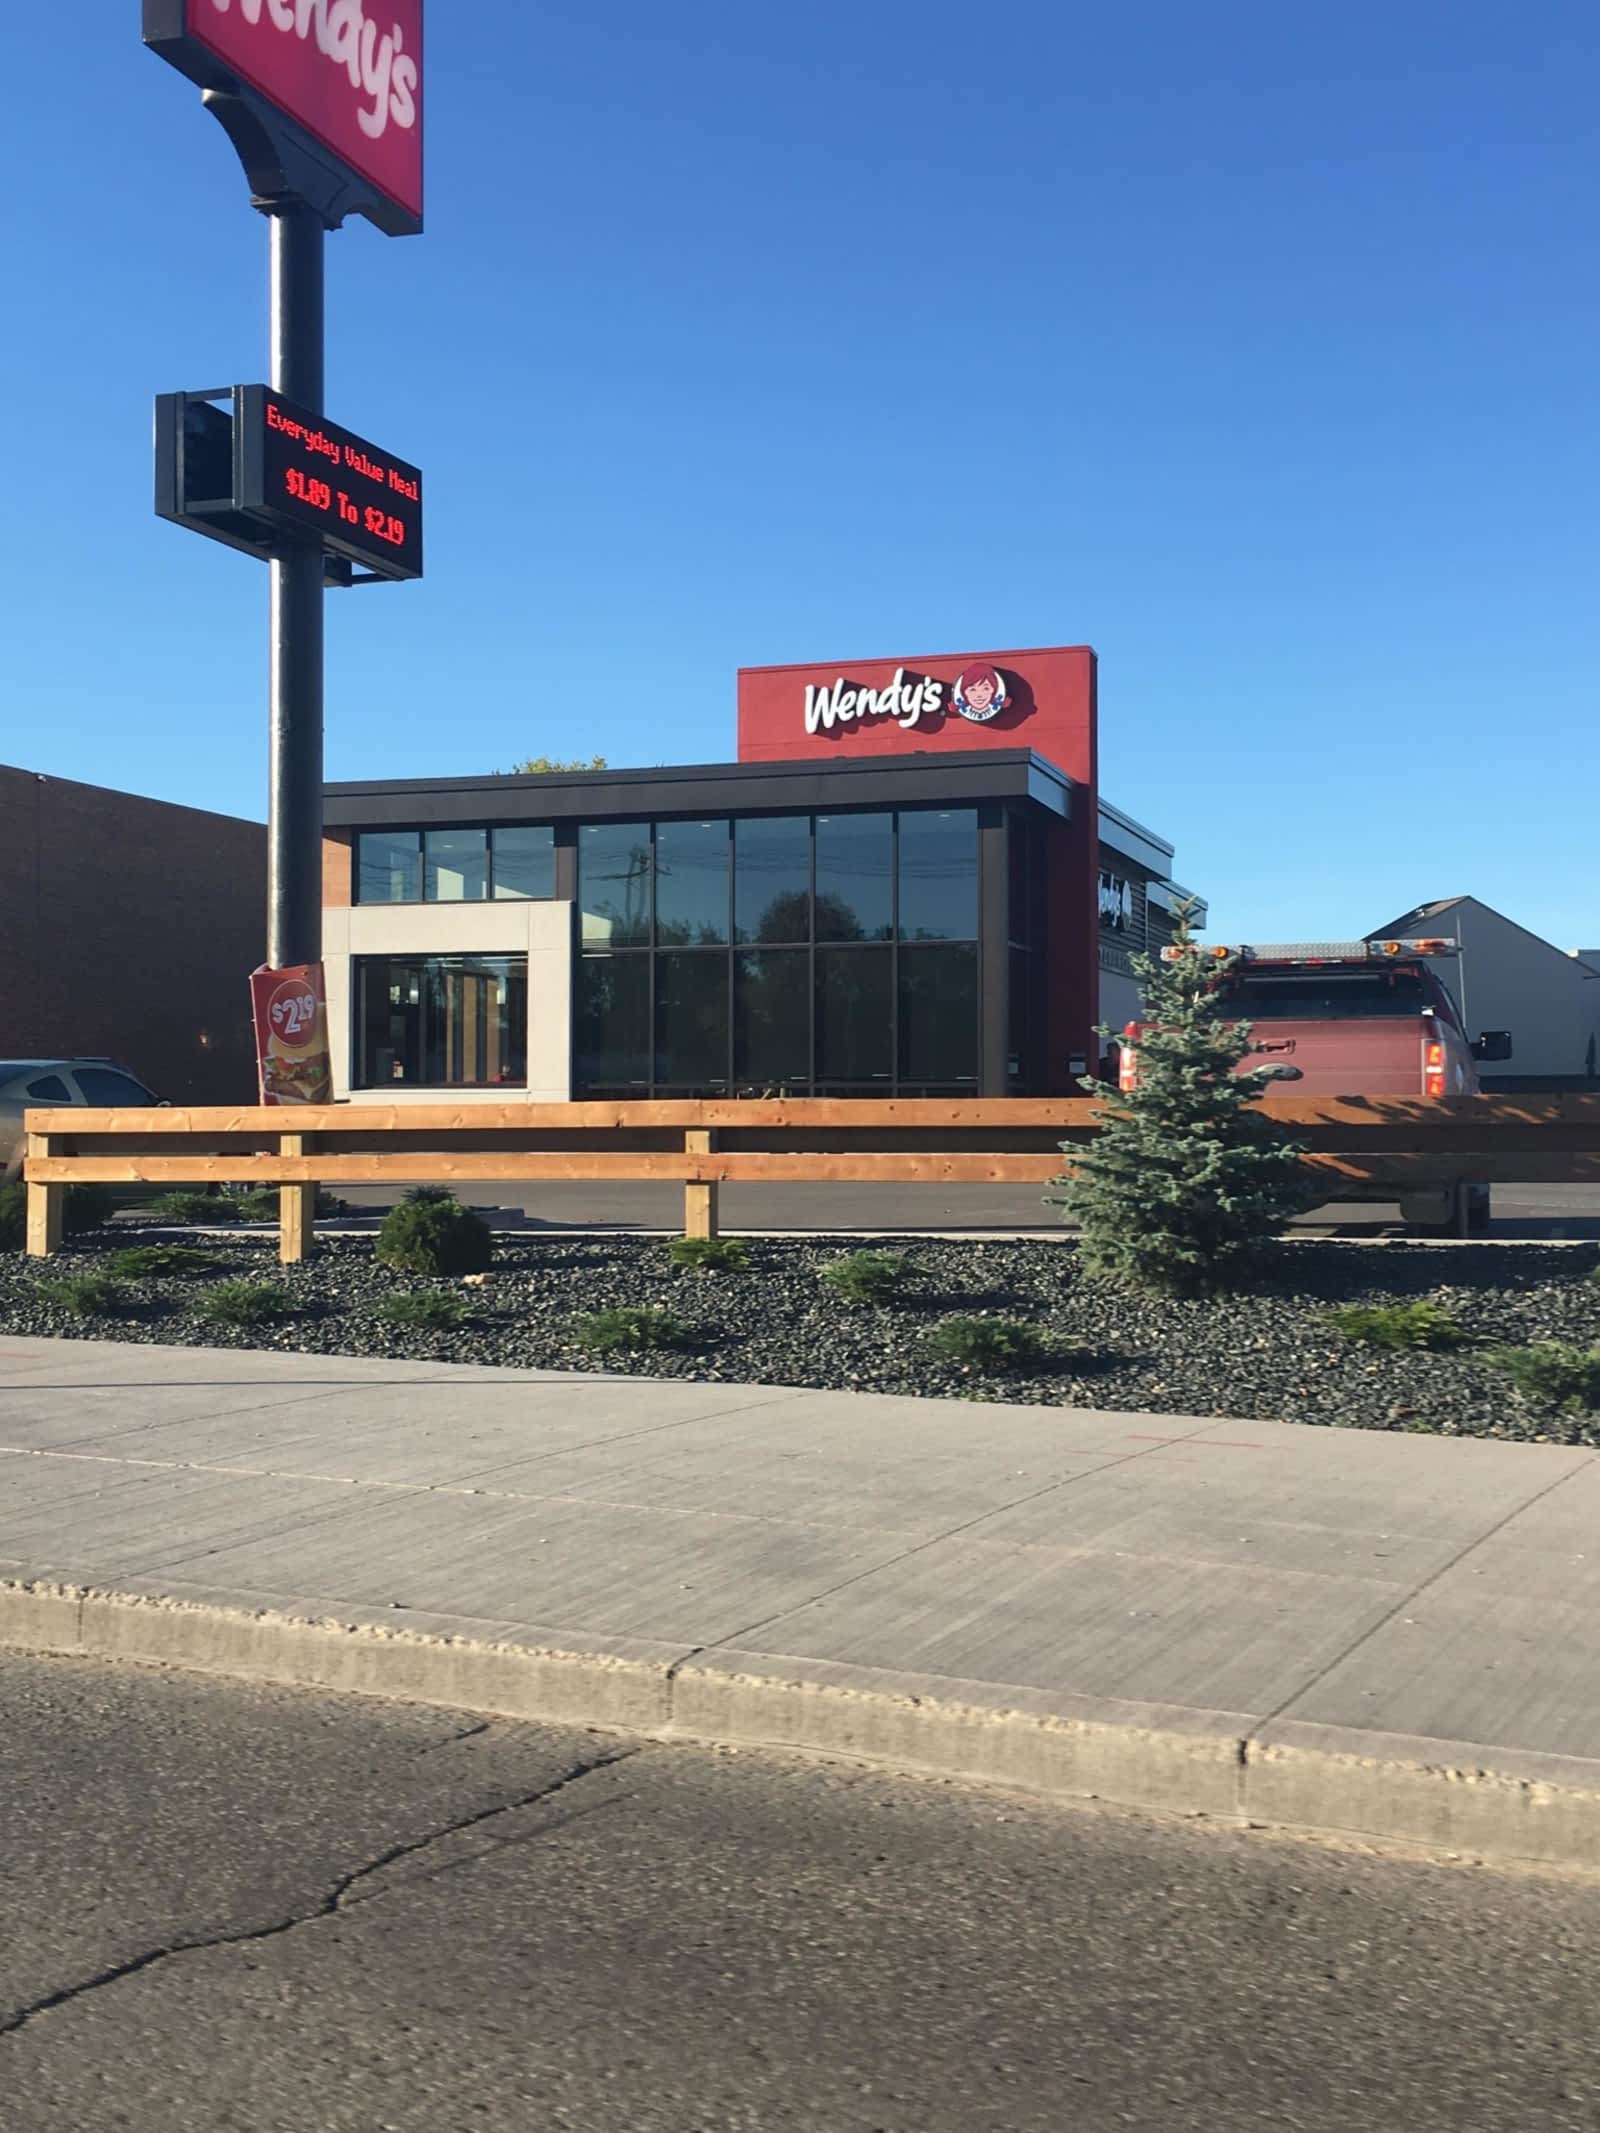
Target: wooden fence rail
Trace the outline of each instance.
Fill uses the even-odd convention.
[[[30,1110],[26,1116],[27,1250],[47,1256],[61,1244],[66,1191],[72,1183],[205,1185],[217,1182],[280,1187],[280,1258],[302,1259],[313,1245],[317,1186],[669,1180],[684,1185],[686,1234],[715,1235],[722,1182],[993,1183],[1044,1184],[1070,1166],[1070,1146],[1093,1137],[1101,1098],[1053,1099],[805,1099],[636,1103],[341,1105],[287,1109]],[[1306,1165],[1328,1184],[1328,1199],[1399,1198],[1417,1220],[1429,1221],[1461,1183],[1600,1181],[1600,1094],[1453,1097],[1269,1098],[1259,1106],[1304,1144]]]

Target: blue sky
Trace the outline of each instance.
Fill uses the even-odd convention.
[[[1180,877],[1210,897],[1215,933],[1258,938],[1364,931],[1424,897],[1471,891],[1568,948],[1599,942],[1600,257],[1595,244],[1600,14],[1589,0],[920,0],[599,0],[587,7],[434,0],[429,14],[429,230],[407,241],[355,224],[330,240],[328,413],[427,470],[428,578],[329,598],[329,777],[461,775],[545,751],[636,764],[731,759],[737,665],[1086,641],[1098,648],[1107,796],[1176,842]],[[196,90],[139,45],[137,0],[0,14],[11,327],[0,342],[7,482],[2,760],[234,813],[264,811],[266,571],[153,518],[149,405],[155,392],[265,374],[266,231]]]

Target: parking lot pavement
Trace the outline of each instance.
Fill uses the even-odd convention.
[[[931,1233],[1071,1234],[1033,1186],[831,1185],[723,1186],[720,1191],[720,1226],[728,1232]],[[673,1184],[588,1183],[474,1186],[466,1197],[497,1212],[510,1226],[586,1230],[644,1230],[675,1234],[682,1230],[683,1190]],[[1600,1185],[1496,1187],[1491,1235],[1506,1239],[1584,1240],[1600,1238]],[[1371,1237],[1402,1233],[1399,1206],[1345,1204],[1317,1209],[1292,1225],[1296,1234]],[[349,1187],[340,1193],[355,1209],[376,1211],[392,1203],[396,1194],[383,1188]]]

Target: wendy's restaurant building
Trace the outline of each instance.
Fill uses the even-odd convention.
[[[1071,1093],[1102,1056],[1096,1023],[1122,1024],[1137,1008],[1131,956],[1168,940],[1183,891],[1172,878],[1173,847],[1098,796],[1096,658],[1087,647],[742,670],[738,678],[738,760],[714,765],[330,785],[325,792],[324,949],[336,1095],[356,1101],[527,1098],[531,1101],[744,1096],[988,1096]]]

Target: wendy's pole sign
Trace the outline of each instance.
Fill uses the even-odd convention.
[[[270,220],[271,323],[268,384],[159,396],[156,407],[156,509],[161,515],[269,561],[271,582],[267,973],[299,972],[312,991],[320,990],[324,588],[421,575],[423,476],[409,462],[326,419],[324,411],[324,233],[357,214],[391,237],[421,233],[423,214],[424,0],[143,0],[143,42],[200,86],[202,103],[223,125],[244,169],[253,206]],[[262,1101],[290,1101],[317,1076],[269,1077],[262,1067]],[[276,1033],[257,1027],[258,1057],[266,1062]],[[280,989],[256,985],[257,1016]]]
[[[317,208],[329,228],[356,212],[393,236],[420,233],[423,213],[422,100],[422,0],[144,0],[143,41],[202,87],[203,99],[230,132],[261,206],[270,197],[296,195]]]

